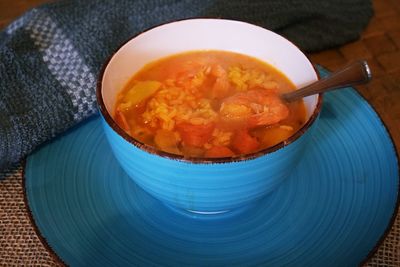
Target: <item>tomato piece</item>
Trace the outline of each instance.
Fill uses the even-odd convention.
[[[258,140],[250,135],[247,130],[239,130],[235,135],[232,141],[232,144],[235,149],[239,152],[243,154],[251,153],[256,151],[260,146],[260,144]]]
[[[203,124],[197,125],[185,122],[184,122],[182,123],[181,123],[176,126],[178,131],[179,132],[183,142],[187,145],[191,146],[200,147],[202,146],[210,140],[213,131],[215,126],[214,123]]]
[[[162,129],[161,129],[156,132],[156,133],[154,137],[154,141],[157,146],[158,147],[162,150],[170,153],[177,154],[181,154],[181,153],[178,147],[178,141],[175,136],[174,132]]]
[[[227,74],[225,70],[222,66],[218,65],[214,65],[211,69],[211,75],[215,76],[216,78],[211,90],[212,94],[212,98],[222,99],[222,98],[226,97],[229,92],[230,86],[230,85]]]
[[[197,147],[184,145],[182,148],[183,155],[186,157],[195,157],[200,158],[204,157],[204,155],[205,149],[202,147]]]
[[[213,98],[222,99],[228,95],[230,87],[229,86],[229,82],[227,79],[221,78],[217,78],[212,88],[212,96]]]
[[[212,158],[229,157],[230,157],[234,156],[234,152],[233,152],[228,148],[224,146],[214,146],[205,152],[205,157]]]

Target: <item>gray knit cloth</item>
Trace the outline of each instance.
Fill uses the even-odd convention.
[[[52,138],[81,121],[97,113],[95,94],[96,81],[103,63],[124,41],[147,28],[172,20],[194,17],[213,17],[234,19],[250,22],[278,32],[292,41],[305,51],[312,51],[324,49],[357,39],[373,14],[371,0],[257,0],[253,1],[233,0],[109,0],[90,0],[74,1],[68,0],[45,5],[28,12],[8,26],[0,35],[0,169],[17,162],[30,153],[39,145]]]

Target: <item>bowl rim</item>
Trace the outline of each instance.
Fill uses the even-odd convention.
[[[97,105],[101,114],[109,126],[121,137],[126,141],[139,149],[152,155],[168,159],[197,164],[203,164],[226,163],[238,162],[255,159],[272,153],[283,148],[299,139],[311,127],[318,117],[322,109],[323,97],[323,93],[319,93],[318,96],[317,103],[313,112],[305,124],[291,136],[275,145],[252,153],[239,155],[231,157],[218,157],[214,158],[196,157],[191,157],[170,153],[144,143],[136,139],[123,130],[115,121],[106,107],[103,99],[102,90],[103,78],[106,70],[110,62],[119,51],[123,47],[128,43],[139,36],[158,27],[179,22],[198,20],[210,20],[234,22],[247,24],[254,27],[258,27],[276,34],[290,43],[302,53],[306,57],[316,73],[318,80],[321,79],[320,75],[316,68],[309,59],[299,47],[289,40],[275,32],[254,24],[238,20],[215,18],[191,18],[187,19],[181,19],[159,24],[139,32],[129,38],[119,46],[111,54],[102,66],[97,79],[96,90]]]

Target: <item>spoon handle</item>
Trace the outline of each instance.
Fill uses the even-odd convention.
[[[289,102],[294,101],[307,96],[324,92],[336,89],[353,85],[366,83],[371,80],[372,75],[369,67],[366,61],[362,60],[352,63],[333,73],[327,77],[300,89],[287,93],[282,94],[281,97],[285,100]]]

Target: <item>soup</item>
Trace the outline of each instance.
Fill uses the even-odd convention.
[[[203,157],[208,158],[231,157],[252,153],[275,145],[285,140],[295,133],[305,123],[306,113],[303,101],[284,103],[278,95],[296,88],[281,72],[270,65],[255,58],[232,52],[208,50],[206,51],[194,51],[173,55],[148,64],[135,74],[117,96],[114,113],[114,119],[121,128],[138,141],[157,148],[163,151],[188,157]]]

